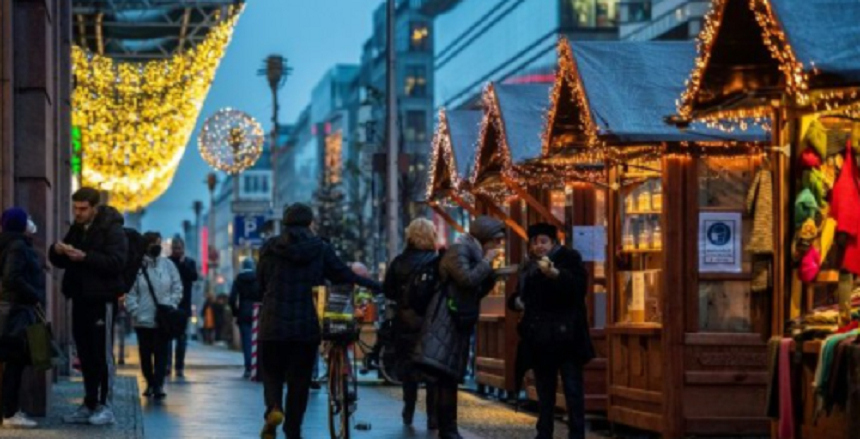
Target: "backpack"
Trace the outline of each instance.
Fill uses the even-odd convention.
[[[435,255],[424,259],[420,265],[416,267],[410,275],[409,280],[403,292],[402,301],[397,305],[403,310],[412,310],[417,316],[424,317],[427,309],[434,296],[441,288],[441,279],[439,271],[439,264],[441,260],[441,255]]]
[[[126,258],[126,264],[122,272],[124,286],[120,296],[124,295],[130,291],[134,285],[143,262],[145,249],[144,248],[144,240],[142,234],[136,230],[131,228],[123,228],[128,244]]]

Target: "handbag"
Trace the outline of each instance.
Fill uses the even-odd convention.
[[[42,371],[48,370],[55,366],[61,365],[65,360],[61,350],[54,339],[51,325],[46,318],[44,310],[40,304],[35,308],[36,322],[28,326],[25,331],[28,350],[32,367],[37,370]]]
[[[148,275],[148,270],[144,267],[142,271],[147,284],[151,296],[156,307],[155,323],[157,327],[163,335],[171,339],[177,338],[183,334],[186,328],[186,314],[177,308],[169,305],[164,305],[159,303],[154,291],[151,281]]]

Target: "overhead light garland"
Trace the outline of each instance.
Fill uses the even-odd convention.
[[[231,39],[235,24],[242,10],[242,6],[231,6],[219,24],[212,28],[201,43],[168,59],[140,62],[121,62],[76,46],[72,47],[72,62],[75,87],[72,96],[72,124],[81,128],[82,158],[82,184],[109,191],[111,204],[121,210],[134,211],[144,207],[156,199],[166,190],[186,147],[219,64]]]
[[[207,118],[203,125],[198,138],[198,145],[202,158],[215,169],[232,174],[239,173],[254,165],[261,155],[265,136],[263,129],[259,123],[247,113],[231,108],[224,108]]]

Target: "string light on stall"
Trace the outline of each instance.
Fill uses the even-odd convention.
[[[754,12],[757,22],[761,28],[763,41],[774,59],[778,60],[779,66],[786,79],[786,85],[790,94],[794,96],[797,104],[803,106],[809,104],[809,75],[805,70],[804,66],[797,58],[787,40],[785,33],[775,15],[769,0],[749,0],[749,7]]]
[[[710,60],[711,52],[712,47],[716,40],[728,0],[713,0],[710,9],[703,19],[702,29],[697,40],[697,56],[694,68],[690,76],[685,82],[685,90],[676,104],[678,108],[679,115],[688,119],[692,117],[692,111],[696,97],[700,90],[704,76],[704,72],[708,65]]]
[[[232,174],[238,173],[254,165],[262,153],[265,134],[260,124],[249,115],[241,111],[230,108],[226,108],[218,111],[205,121],[198,137],[198,146],[202,157],[213,168]]]

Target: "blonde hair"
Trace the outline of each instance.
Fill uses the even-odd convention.
[[[429,220],[425,218],[418,218],[413,220],[406,229],[406,238],[408,245],[420,250],[436,250],[437,234],[434,224]]]

